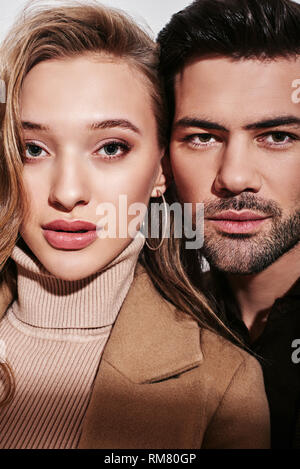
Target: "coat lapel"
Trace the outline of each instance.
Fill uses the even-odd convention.
[[[161,380],[198,366],[203,359],[200,347],[200,336],[198,323],[182,313],[176,311],[175,307],[161,297],[154,287],[148,275],[142,266],[138,264],[132,285],[120,311],[102,358],[134,383],[145,383]]]
[[[194,439],[194,421],[190,424],[197,401],[190,395],[199,394],[198,390],[189,380],[187,370],[196,371],[203,358],[200,346],[200,333],[198,324],[186,315],[176,311],[175,307],[162,298],[154,287],[148,275],[142,267],[138,265],[133,282],[116,320],[109,339],[104,350],[94,382],[89,403],[84,418],[81,436],[77,448],[148,448],[161,447],[165,448],[190,447]],[[167,379],[172,377],[176,378],[180,373],[187,377],[184,385],[180,379]]]
[[[154,287],[144,268],[138,263],[131,287],[119,313],[103,355],[103,359],[109,363],[134,382],[139,383],[151,382],[169,377],[197,366],[203,359],[200,347],[199,328],[196,322],[180,312],[176,312],[175,307],[161,297]],[[13,299],[12,295],[8,288],[2,285],[0,289],[0,320]]]
[[[82,431],[78,448],[135,448],[158,447],[162,444],[165,448],[189,447],[193,438],[194,424],[188,424],[195,405],[186,389],[192,390],[188,380],[184,386],[179,379],[169,379],[183,373],[197,368],[203,359],[200,344],[200,333],[198,324],[186,315],[176,311],[175,307],[161,297],[154,287],[148,275],[142,266],[137,265],[134,279],[119,313],[103,353],[93,385],[89,403],[84,418]],[[0,288],[0,318],[4,313],[13,299],[8,291]]]

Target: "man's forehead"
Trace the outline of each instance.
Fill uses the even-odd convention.
[[[300,72],[300,55],[294,55],[290,57],[284,56],[285,57],[263,58],[236,58],[209,54],[201,57],[194,56],[187,60],[184,65],[175,76],[175,83],[180,83],[187,73],[191,73],[191,71],[198,71],[204,73],[212,73],[210,74],[218,78],[217,71],[222,70],[228,73],[232,73],[247,74],[265,71],[280,71],[281,69],[280,75],[284,75],[289,72],[295,71]]]
[[[266,116],[295,115],[300,118],[300,105],[293,100],[295,92],[294,84],[300,77],[300,56],[289,58],[277,58],[273,60],[244,59],[238,60],[221,57],[197,59],[190,60],[176,76],[175,87],[176,113],[194,115],[198,113],[201,106],[201,114],[205,114],[209,117],[212,111],[214,118],[216,113],[221,117],[240,117],[247,112],[247,122],[243,122],[244,125],[255,121],[262,120]]]

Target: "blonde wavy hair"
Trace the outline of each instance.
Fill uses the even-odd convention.
[[[57,1],[52,3],[35,0],[28,2],[2,43],[0,49],[0,78],[6,85],[6,102],[0,104],[0,179],[0,192],[1,198],[0,227],[1,231],[0,242],[0,306],[16,298],[17,293],[16,278],[16,266],[10,256],[19,236],[19,228],[26,215],[28,205],[22,179],[24,147],[20,117],[19,100],[23,80],[30,70],[40,62],[52,59],[64,59],[89,54],[107,54],[129,63],[142,75],[149,90],[157,123],[157,137],[162,148],[166,146],[167,122],[161,82],[158,73],[158,49],[151,37],[124,12],[104,6],[93,0],[88,1]],[[13,375],[9,364],[2,360],[0,364],[0,375],[7,383],[5,395],[0,405],[5,405],[11,400],[14,390]]]
[[[35,0],[28,3],[7,35],[0,48],[0,78],[4,81],[7,92],[5,103],[0,104],[0,157],[1,173],[0,190],[1,198],[0,227],[1,231],[0,242],[0,307],[12,301],[17,296],[16,275],[16,266],[10,256],[19,236],[19,228],[26,215],[27,207],[26,196],[22,181],[23,159],[25,149],[22,137],[19,103],[20,92],[24,78],[31,69],[40,62],[52,59],[64,59],[86,54],[108,54],[127,61],[145,78],[152,99],[153,109],[157,123],[157,137],[162,148],[167,147],[168,122],[161,81],[158,72],[159,51],[157,46],[150,36],[124,13],[104,6],[93,0],[81,2],[72,0],[65,3],[59,0],[50,6]],[[193,316],[202,326],[232,337],[230,332],[216,315],[205,296],[190,283],[180,257],[180,243],[171,238],[165,241],[161,249],[156,252],[146,250],[142,260],[156,286],[178,309]],[[5,379],[5,394],[1,401],[0,406],[7,404],[12,399],[14,392],[14,380],[12,370],[8,363],[2,360],[0,364],[0,377]]]

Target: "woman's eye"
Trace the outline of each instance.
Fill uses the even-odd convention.
[[[126,154],[130,149],[129,145],[126,144],[121,142],[110,142],[106,144],[101,146],[97,152],[97,153],[101,155],[106,159],[113,159],[118,158]]]
[[[45,152],[46,155],[45,149],[44,151],[39,145],[32,143],[27,143],[26,146],[26,157],[29,158],[34,158],[42,156],[42,152]]]

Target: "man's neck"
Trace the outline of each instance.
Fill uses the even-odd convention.
[[[227,278],[240,308],[242,319],[249,330],[250,336],[254,341],[260,335],[266,323],[269,312],[276,299],[284,296],[297,280],[300,276],[300,243],[295,248],[279,258],[278,260],[263,271],[257,274],[245,275],[228,275]]]

